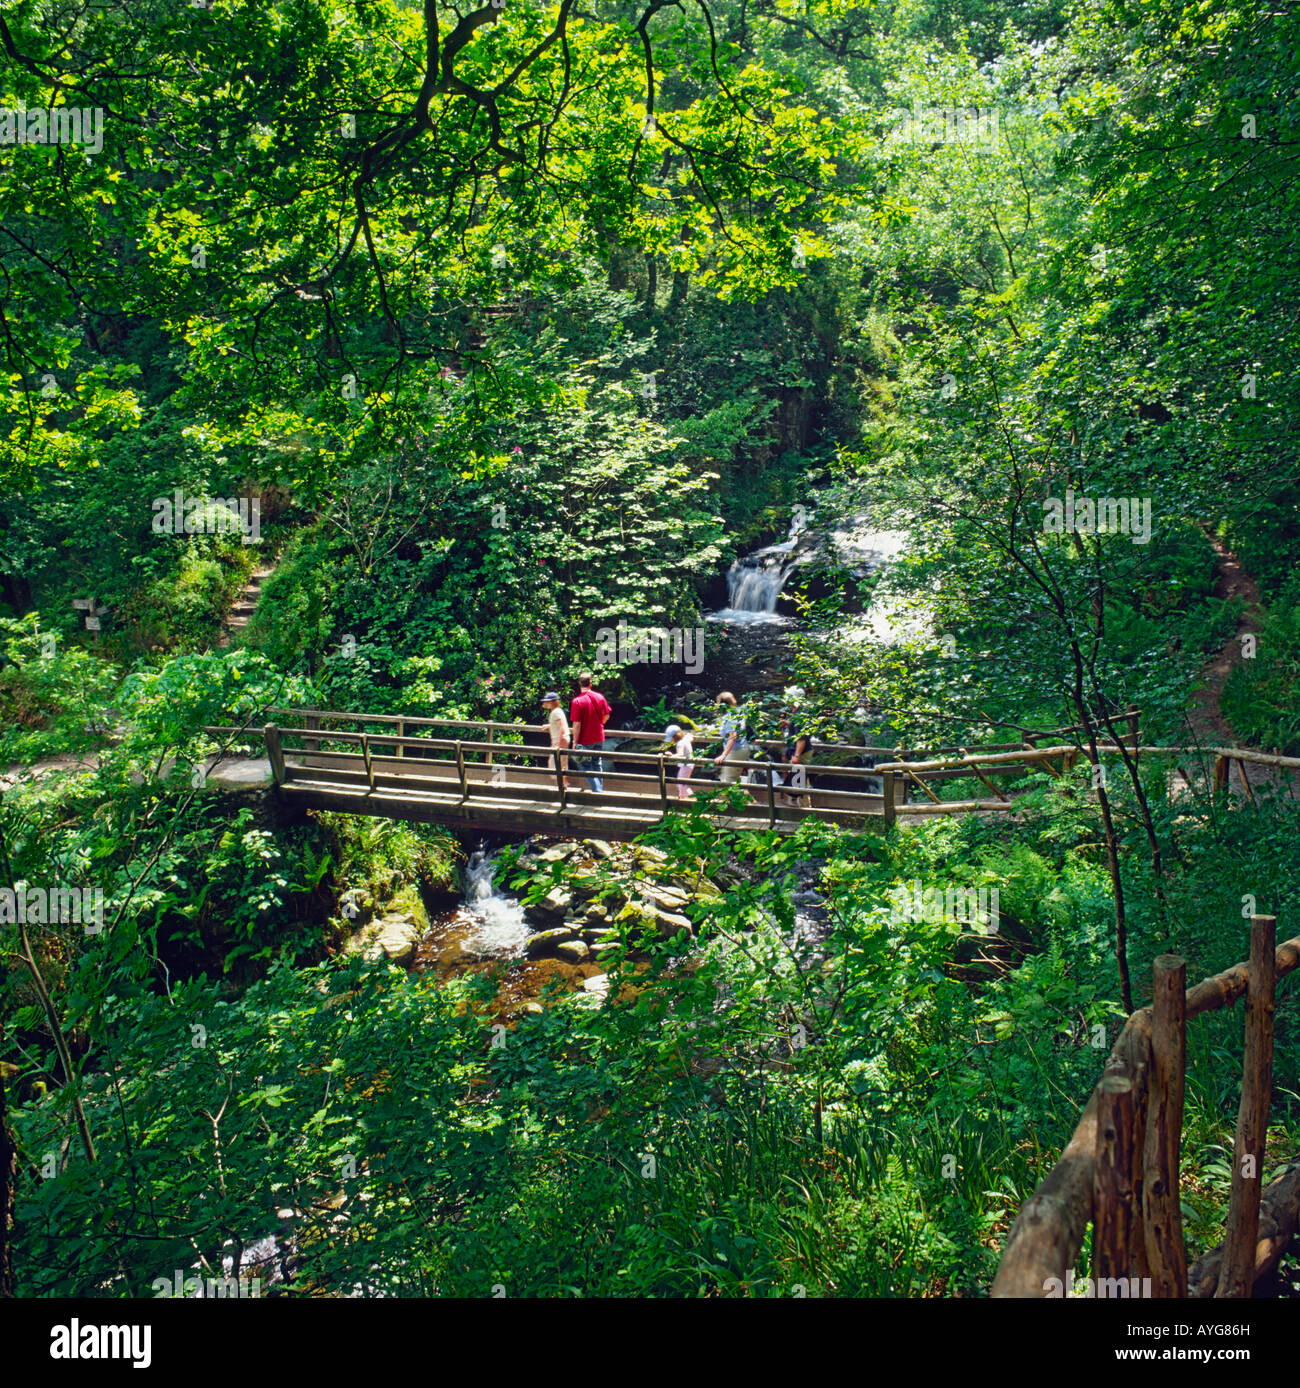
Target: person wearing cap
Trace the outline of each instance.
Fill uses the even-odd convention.
[[[566,785],[573,789],[572,782],[567,778],[568,758],[561,750],[570,747],[570,732],[568,723],[561,705],[560,695],[555,691],[549,691],[543,695],[542,704],[547,711],[547,723],[551,746],[554,752],[557,770],[566,777]]]
[[[693,735],[678,725],[672,724],[665,730],[664,739],[671,747],[673,754],[679,761],[677,773],[677,795],[680,800],[693,800],[694,796],[687,784],[694,770],[693,756]]]

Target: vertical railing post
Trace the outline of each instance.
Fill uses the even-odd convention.
[[[399,740],[396,746],[396,756],[401,759],[404,755],[404,743],[401,739],[405,738],[405,720],[399,718],[397,723]]]
[[[289,778],[283,751],[280,730],[277,725],[269,724],[263,727],[263,734],[275,785],[284,785]]]
[[[775,776],[771,763],[769,761],[761,764],[765,767],[764,773],[767,784],[768,812],[770,830],[774,829],[776,820],[775,787],[774,789]]]
[[[319,730],[319,716],[314,713],[308,713],[305,718],[305,726],[307,730]],[[304,750],[311,753],[315,753],[320,749],[318,740],[304,738]]]
[[[885,770],[882,774],[883,807],[884,821],[887,828],[893,827],[896,819],[895,796],[895,772]]]
[[[455,743],[455,756],[462,798],[467,799],[469,795],[467,776],[461,740],[457,739]]]
[[[489,725],[487,739],[489,745],[493,744],[494,740],[495,727]],[[493,766],[493,752],[489,749],[486,755],[486,766]]]
[[[1251,947],[1245,1021],[1245,1054],[1238,1124],[1235,1139],[1231,1189],[1224,1255],[1216,1297],[1248,1299],[1253,1291],[1264,1151],[1272,1080],[1274,995],[1276,967],[1275,940],[1276,918],[1271,916],[1254,916],[1251,922]]]
[[[369,746],[368,733],[362,732],[361,737],[362,752],[370,794],[376,790],[374,770]]]
[[[552,748],[552,754],[559,795],[559,807],[561,811],[565,810],[567,802],[567,790],[563,764],[565,760],[565,755],[559,747]]]
[[[664,753],[660,753],[658,759],[658,774],[662,812],[665,816],[668,811],[668,804]]]
[[[1154,960],[1152,1051],[1142,1194],[1142,1214],[1145,1248],[1154,1298],[1185,1299],[1187,1295],[1187,1263],[1180,1208],[1180,1155],[1185,1086],[1185,960],[1165,953]]]
[[[1247,764],[1242,758],[1237,758],[1236,760],[1244,791],[1252,806],[1256,803],[1255,796],[1248,777],[1248,769]]]
[[[1126,1075],[1110,1072],[1099,1082],[1094,1173],[1093,1280],[1128,1278],[1134,1193],[1132,1183],[1134,1131],[1133,1112],[1133,1080]]]
[[[1214,763],[1213,772],[1213,788],[1215,793],[1228,790],[1228,776],[1229,764],[1227,758],[1221,756],[1217,756]]]
[[[1126,711],[1126,719],[1128,727],[1128,739],[1133,750],[1137,751],[1139,744],[1139,722],[1140,710],[1131,705]]]

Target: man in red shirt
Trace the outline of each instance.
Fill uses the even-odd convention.
[[[592,675],[583,673],[578,679],[580,692],[572,702],[570,711],[571,745],[575,752],[570,759],[571,769],[583,774],[593,792],[603,793],[602,758],[598,755],[576,753],[578,748],[601,747],[604,741],[604,726],[613,711],[603,695],[592,688]]]

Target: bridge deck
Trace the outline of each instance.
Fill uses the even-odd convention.
[[[345,754],[287,753],[283,795],[305,807],[486,829],[512,829],[612,838],[631,837],[661,822],[665,811],[687,810],[691,802],[677,798],[674,768],[669,769],[666,800],[658,787],[612,773],[602,777],[604,792],[567,789],[562,802],[554,774],[530,768],[465,764],[463,794],[459,768],[452,763],[406,757],[371,756],[374,790],[359,758]],[[805,809],[781,803],[779,787],[770,799],[763,786],[745,786],[753,808],[734,815],[714,816],[720,828],[793,830],[809,814],[853,827],[884,824],[884,797],[847,794],[813,788],[804,795]],[[717,788],[697,767],[698,787]]]

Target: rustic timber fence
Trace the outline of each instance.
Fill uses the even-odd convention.
[[[1296,1231],[1300,1213],[1300,1160],[1264,1191],[1261,1187],[1272,1080],[1274,999],[1277,981],[1300,966],[1300,936],[1275,947],[1276,918],[1252,917],[1250,959],[1185,991],[1185,960],[1165,954],[1155,960],[1153,1004],[1132,1014],[1111,1051],[1101,1078],[1058,1162],[1017,1214],[991,1292],[996,1298],[1061,1296],[1081,1247],[1088,1223],[1093,1223],[1092,1278],[1095,1286],[1149,1278],[1152,1297],[1249,1297],[1256,1282],[1273,1270]],[[1186,1020],[1231,1006],[1246,996],[1244,1064],[1225,1240],[1188,1269],[1182,1230],[1179,1169],[1185,1086]]]
[[[605,826],[631,832],[644,827],[648,807],[656,801],[662,814],[685,803],[669,795],[669,781],[678,763],[669,754],[628,750],[639,743],[661,744],[658,732],[608,729],[604,757],[614,784],[598,795],[567,786],[543,725],[287,708],[269,711],[275,721],[261,730],[277,784],[290,787],[295,796],[347,798],[335,807],[362,813],[386,814],[379,802],[357,805],[357,795],[402,801],[396,809],[413,813],[410,798],[446,797],[451,780],[459,800],[450,818],[464,820],[469,800],[489,814],[487,802],[530,802],[580,814],[628,810],[627,824]],[[812,813],[848,826],[875,820],[890,828],[899,817],[1014,810],[1020,779],[1037,765],[1068,773],[1083,755],[1154,756],[1215,755],[1216,788],[1227,783],[1219,768],[1234,759],[1300,768],[1300,761],[1240,749],[1140,747],[1137,709],[1121,715],[1128,728],[1120,743],[1098,741],[1098,728],[1074,727],[1023,734],[1021,743],[942,748],[930,760],[914,760],[906,749],[819,742],[811,768],[774,760],[758,763],[763,790],[745,813],[743,827],[752,827],[756,817],[772,828]],[[943,799],[934,785],[956,779],[979,782],[992,798]],[[768,770],[816,776],[816,784],[773,786]],[[720,783],[705,761],[691,781],[691,789],[707,789]],[[241,730],[224,725],[207,730],[233,740]],[[717,740],[716,732],[697,733],[701,746]],[[908,803],[908,792],[914,789],[925,799]],[[996,785],[994,777],[1013,778],[1009,787]],[[797,808],[784,799],[792,793],[801,798]],[[1088,733],[1091,745],[1085,752],[1079,735]],[[769,740],[760,744],[770,750],[781,745]],[[1074,741],[1049,743],[1074,733]]]
[[[664,813],[682,803],[669,795],[668,782],[678,763],[669,754],[628,751],[628,745],[663,743],[659,732],[607,729],[607,740],[623,744],[600,754],[616,768],[607,774],[620,784],[596,796],[568,787],[542,725],[286,708],[269,711],[275,721],[261,729],[275,780],[300,795],[345,794],[352,784],[365,795],[423,795],[445,789],[448,778],[454,780],[461,802],[520,799],[557,805],[561,810],[644,811],[653,798]],[[776,760],[749,763],[764,789],[755,802],[769,827],[814,813],[846,825],[881,819],[887,828],[900,816],[996,811],[1014,808],[1014,798],[991,781],[993,775],[1021,776],[1035,764],[1071,766],[1080,753],[1077,744],[1037,747],[1034,739],[1060,737],[1078,730],[1067,728],[1028,735],[1018,744],[994,744],[971,756],[965,747],[939,749],[941,760],[911,761],[905,749],[819,742],[811,769]],[[995,798],[943,800],[931,784],[954,778],[978,780]],[[818,784],[774,786],[766,772],[815,774]],[[707,766],[689,782],[693,789],[706,789],[719,783]],[[1130,711],[1128,744],[1137,745],[1136,711]],[[224,725],[207,730],[231,739],[240,730]],[[716,731],[696,734],[702,746],[719,739]],[[908,804],[908,790],[917,787],[927,800]],[[792,794],[801,798],[798,808],[780,802]],[[759,740],[769,753],[781,743]]]

